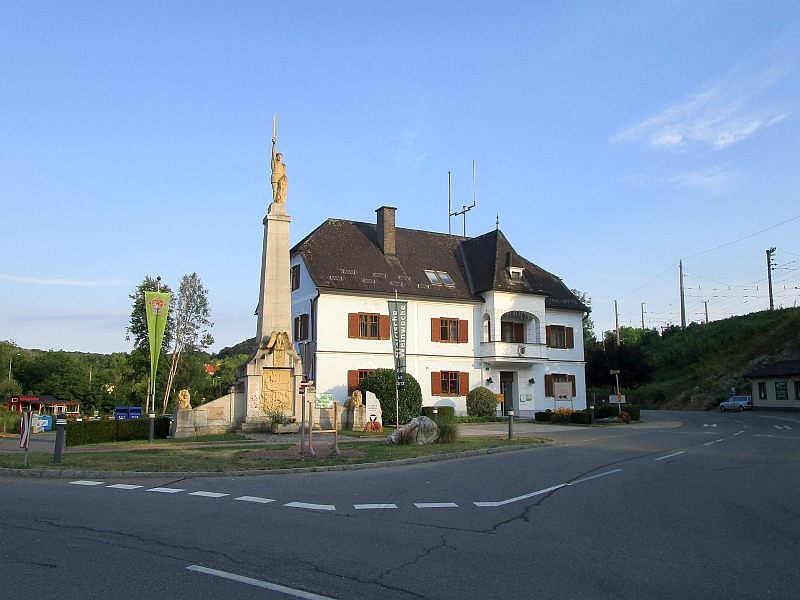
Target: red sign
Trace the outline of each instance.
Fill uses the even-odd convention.
[[[31,425],[31,419],[32,413],[29,411],[23,411],[22,415],[22,419],[20,423],[20,448],[27,449],[29,444]]]
[[[306,391],[306,389],[310,384],[309,380],[301,380],[300,385],[300,395],[304,395]]]

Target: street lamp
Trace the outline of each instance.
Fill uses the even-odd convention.
[[[13,359],[15,356],[19,356],[22,354],[20,353],[15,353],[17,354],[12,354],[10,358],[9,363],[8,381],[10,382],[11,381],[12,369],[12,365]]]

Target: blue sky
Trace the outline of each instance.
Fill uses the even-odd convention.
[[[30,347],[103,352],[129,350],[125,335],[132,291],[147,273],[176,286],[181,274],[196,271],[209,291],[217,349],[254,336],[263,218],[270,200],[269,157],[273,113],[278,115],[279,148],[287,165],[293,243],[330,217],[372,222],[379,205],[396,205],[398,226],[447,232],[447,170],[452,170],[455,205],[472,202],[472,160],[476,160],[478,206],[467,215],[468,236],[490,231],[498,214],[502,231],[521,254],[592,297],[597,331],[613,328],[616,298],[622,325],[640,325],[642,302],[648,327],[679,322],[678,260],[685,259],[688,319],[701,320],[706,299],[711,320],[767,308],[765,249],[776,246],[776,305],[792,306],[800,297],[800,210],[800,76],[800,5],[796,2],[662,2],[650,3],[295,2],[291,3],[33,3],[3,2],[0,11],[0,293],[0,337]]]

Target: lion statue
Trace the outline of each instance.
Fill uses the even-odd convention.
[[[178,410],[193,410],[190,402],[190,392],[186,389],[181,389],[178,394]]]

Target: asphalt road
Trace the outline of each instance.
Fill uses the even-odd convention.
[[[798,598],[800,591],[800,421],[750,413],[645,413],[643,425],[596,428],[551,428],[559,445],[458,460],[369,470],[268,476],[72,482],[46,479],[0,478],[0,592],[7,598],[351,598]]]

